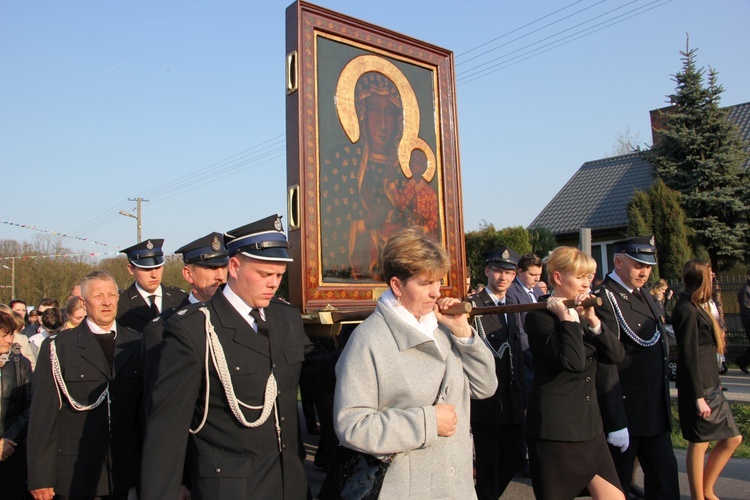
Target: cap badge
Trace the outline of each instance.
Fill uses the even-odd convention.
[[[277,218],[274,222],[274,227],[277,231],[281,231],[283,230],[283,226],[280,218]]]
[[[148,239],[146,246],[146,247],[148,250],[152,250],[154,247],[153,243],[149,240]]]
[[[219,251],[221,247],[221,243],[219,239],[218,240],[218,236],[214,235],[213,242],[212,240],[211,247],[213,251],[217,252]]]
[[[508,259],[510,256],[509,251],[506,249],[501,255],[503,259]]]
[[[652,237],[651,237],[649,242],[651,246],[655,246],[655,240],[653,235]]]

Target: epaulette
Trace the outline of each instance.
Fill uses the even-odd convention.
[[[167,287],[162,287],[173,291],[178,291],[182,293],[187,295],[187,292],[186,292],[182,289],[175,286],[165,286]]]
[[[284,299],[280,297],[274,297],[271,299],[271,303],[275,303],[285,305],[293,308],[297,308],[295,306]]]

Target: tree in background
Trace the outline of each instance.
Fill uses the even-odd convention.
[[[551,230],[541,227],[536,228],[532,228],[528,230],[531,247],[531,252],[542,258],[548,255],[557,245],[556,239]]]
[[[748,240],[750,205],[747,191],[750,180],[747,169],[742,166],[748,155],[735,125],[728,120],[726,110],[719,108],[720,94],[725,91],[717,81],[717,72],[709,67],[707,85],[704,86],[704,70],[696,68],[696,49],[689,49],[689,39],[685,52],[681,51],[683,63],[682,71],[674,75],[677,90],[670,98],[673,105],[662,116],[664,127],[659,130],[655,143],[647,156],[658,175],[669,187],[681,193],[680,203],[689,218],[688,222],[694,233],[694,251],[700,246],[705,247],[716,269],[723,270],[742,260],[744,254],[749,253]]]
[[[681,279],[683,266],[686,261],[692,258],[693,253],[689,243],[689,229],[686,223],[686,216],[679,202],[680,194],[668,188],[661,179],[657,179],[648,191],[637,190],[628,205],[628,236],[649,235],[654,235],[658,251],[657,256],[658,266],[652,273],[650,281],[654,281],[663,278],[670,280]]]
[[[507,246],[520,254],[529,253],[532,248],[528,231],[521,226],[512,227],[496,230],[493,225],[483,221],[478,231],[470,231],[465,234],[465,242],[468,270],[472,285],[487,282],[484,273],[486,261],[482,254],[487,251],[500,246]]]

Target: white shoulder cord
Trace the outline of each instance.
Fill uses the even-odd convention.
[[[68,389],[63,378],[56,350],[56,344],[53,338],[50,342],[50,356],[53,376],[55,381],[59,402],[59,409],[62,409],[62,399],[61,392],[65,396],[73,410],[79,412],[92,410],[98,407],[106,398],[107,402],[108,427],[111,431],[111,401],[108,381],[106,387],[102,393],[92,405],[84,405],[78,402],[70,396]]]
[[[205,372],[206,385],[203,417],[201,422],[196,429],[189,429],[190,434],[197,434],[203,427],[207,419],[210,387],[209,364],[209,355],[213,361],[213,365],[222,384],[230,409],[237,420],[245,427],[254,428],[261,426],[266,422],[273,410],[279,447],[279,451],[282,451],[281,440],[281,429],[279,424],[278,409],[276,404],[277,390],[276,380],[272,371],[267,381],[264,397],[264,402],[262,406],[253,406],[240,401],[236,396],[232,383],[223,348],[210,320],[210,314],[206,306],[199,309],[205,316],[206,339]],[[247,421],[239,406],[254,410],[262,410],[258,419],[253,422]]]
[[[654,335],[651,339],[645,340],[641,338],[630,328],[625,319],[613,294],[610,290],[605,288],[605,292],[609,301],[613,307],[613,309],[617,318],[618,325],[618,329],[625,332],[626,335],[638,345],[642,347],[650,347],[655,345],[659,341],[661,333],[657,324],[657,327]],[[620,336],[618,331],[618,340]]]

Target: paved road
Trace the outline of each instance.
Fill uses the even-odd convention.
[[[716,493],[721,500],[750,500],[750,459],[743,459],[733,458],[729,462],[717,484]],[[750,403],[750,376],[742,373],[736,368],[730,368],[729,372],[721,377],[722,383],[728,389],[725,393],[728,399],[732,401],[741,401]],[[313,494],[318,492],[324,479],[324,474],[321,469],[314,466],[313,459],[317,444],[318,436],[313,436],[305,433],[303,424],[303,437],[307,454],[305,467]],[[530,480],[523,478],[516,478],[509,486],[502,498],[524,500],[534,498]],[[685,467],[685,450],[675,450],[680,473],[681,500],[690,500],[689,487]],[[640,469],[637,478],[638,484],[643,485],[643,477]],[[676,398],[676,391],[673,386],[672,393]],[[300,409],[300,419],[303,418]],[[750,435],[744,437],[750,440]]]

